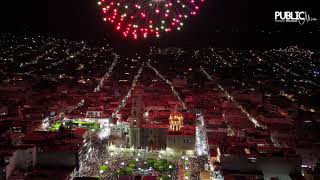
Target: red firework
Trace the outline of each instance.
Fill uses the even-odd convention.
[[[175,30],[179,31],[184,24],[185,19],[186,19],[197,14],[201,4],[205,1],[203,0],[100,0],[97,4],[101,7],[104,17],[104,21],[109,22],[114,25],[116,29],[122,33],[124,37],[131,37],[137,39],[140,37],[146,38],[150,36],[160,37],[160,34],[164,32],[171,32]]]

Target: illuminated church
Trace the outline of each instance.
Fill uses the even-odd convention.
[[[185,117],[184,119],[183,113],[178,112],[176,107],[170,114],[167,118],[167,122],[157,123],[152,122],[154,121],[147,121],[143,116],[145,110],[143,100],[143,95],[144,93],[143,88],[136,88],[132,96],[132,101],[131,116],[129,119],[130,124],[129,137],[129,145],[138,148],[145,148],[157,150],[163,149],[172,150],[172,151],[186,153],[185,151],[193,151],[195,146],[195,129],[194,125],[189,125],[185,126],[184,123]]]

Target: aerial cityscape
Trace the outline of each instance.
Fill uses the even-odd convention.
[[[312,28],[303,29],[303,36],[296,37],[298,43],[288,40],[284,43],[278,39],[279,31],[268,30],[262,32],[258,28],[260,39],[272,37],[265,47],[256,45],[239,47],[213,44],[193,45],[191,40],[181,46],[168,45],[165,38],[183,33],[186,24],[186,30],[201,12],[213,4],[203,0],[153,0],[149,1],[102,0],[93,2],[101,22],[109,33],[120,37],[112,37],[108,35],[102,40],[79,38],[77,32],[75,36],[49,32],[38,32],[33,26],[18,22],[0,33],[0,180],[70,180],[75,179],[134,180],[320,180],[320,47],[311,43],[317,41],[320,26],[316,25],[317,31]],[[243,29],[239,26],[219,37],[219,41],[227,35],[242,36]],[[290,33],[297,35],[302,32],[293,29]],[[84,30],[80,34],[92,32]],[[248,31],[244,37],[251,36]]]

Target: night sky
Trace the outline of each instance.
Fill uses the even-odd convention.
[[[320,7],[316,5],[316,1],[312,0],[297,1],[283,0],[279,1],[275,0],[206,0],[206,4],[202,8],[199,15],[188,20],[185,25],[182,31],[164,35],[159,39],[151,39],[138,41],[123,39],[120,33],[115,32],[114,28],[110,25],[102,21],[102,17],[95,0],[1,0],[1,32],[22,32],[48,34],[55,37],[61,37],[78,40],[84,40],[92,42],[100,42],[107,38],[111,42],[113,46],[122,49],[135,46],[140,48],[152,45],[160,46],[202,47],[210,45],[220,47],[260,47],[279,46],[297,44],[301,44],[318,47],[315,43],[319,41],[320,28]],[[274,23],[274,10],[306,10],[313,17],[319,19],[317,22],[311,22],[304,25],[283,23]]]

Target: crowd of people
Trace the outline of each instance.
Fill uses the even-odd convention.
[[[202,156],[191,157],[189,160],[190,163],[189,163],[191,175],[191,178],[194,180],[200,180],[200,176],[199,175],[202,170],[204,170],[205,164],[208,163],[208,157],[204,155]]]
[[[133,157],[127,157],[122,154],[114,152],[109,152],[107,147],[108,141],[100,141],[97,137],[93,137],[91,143],[90,150],[85,155],[83,159],[80,159],[80,167],[77,176],[82,177],[93,177],[98,176],[104,179],[118,179],[118,173],[120,169],[128,166],[133,160],[136,161]],[[150,168],[145,160],[137,160],[136,166],[133,170],[132,175],[135,176],[161,176],[165,175],[170,177],[170,179],[178,179],[178,173],[179,165],[177,164],[183,165],[177,160],[169,162],[173,165],[173,168],[162,173],[153,168]],[[100,169],[102,165],[106,165],[108,168],[104,171]]]

